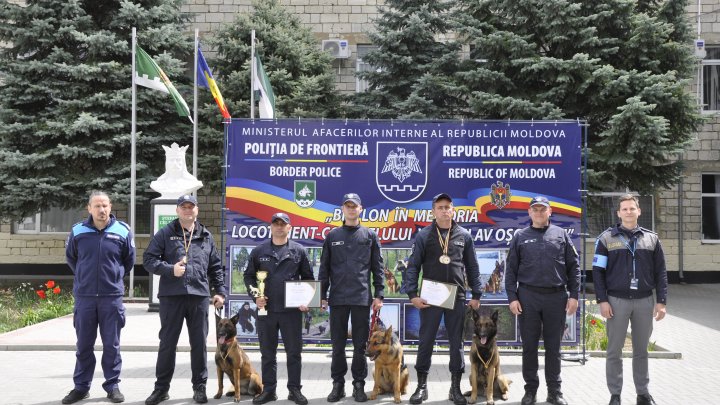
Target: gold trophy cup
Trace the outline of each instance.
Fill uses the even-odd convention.
[[[258,295],[255,297],[263,297],[267,299],[264,295],[265,285],[264,281],[267,277],[268,273],[267,271],[257,271],[256,275]],[[258,308],[258,316],[266,316],[268,311],[264,308]]]

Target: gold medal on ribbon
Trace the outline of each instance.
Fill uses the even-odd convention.
[[[182,260],[183,264],[187,264],[188,262],[188,258],[189,250],[191,245],[192,237],[195,225],[194,222],[193,224],[189,230],[189,236],[190,237],[186,238],[184,229],[182,229],[183,235],[183,244],[186,255],[182,257],[181,262]]]
[[[436,226],[438,236],[440,245],[443,253],[439,258],[439,262],[446,265],[450,264],[451,260],[448,254],[449,241],[451,234],[452,228],[448,229],[447,233],[444,239],[441,234],[440,229]]]
[[[187,256],[183,256],[181,262],[182,260],[183,264],[187,264]]]

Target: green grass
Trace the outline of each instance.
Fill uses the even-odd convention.
[[[13,285],[0,287],[0,333],[3,333],[72,313],[74,301],[71,291],[66,289],[60,284],[61,290],[59,294],[55,294],[51,291],[46,299],[42,299],[37,295],[36,290],[49,290],[39,282],[20,282]]]

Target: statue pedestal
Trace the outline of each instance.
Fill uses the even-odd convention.
[[[176,208],[177,200],[175,199],[166,199],[158,198],[151,201],[151,227],[153,235],[159,231],[163,227],[177,218]],[[160,278],[158,275],[150,274],[149,293],[149,305],[148,312],[159,312],[159,300],[157,295],[158,293]]]

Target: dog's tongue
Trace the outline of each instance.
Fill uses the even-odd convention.
[[[225,340],[225,336],[220,336],[218,339],[218,344],[222,345],[223,343],[224,345]]]
[[[487,337],[484,336],[480,338],[480,343],[483,345],[485,345],[487,341]]]

